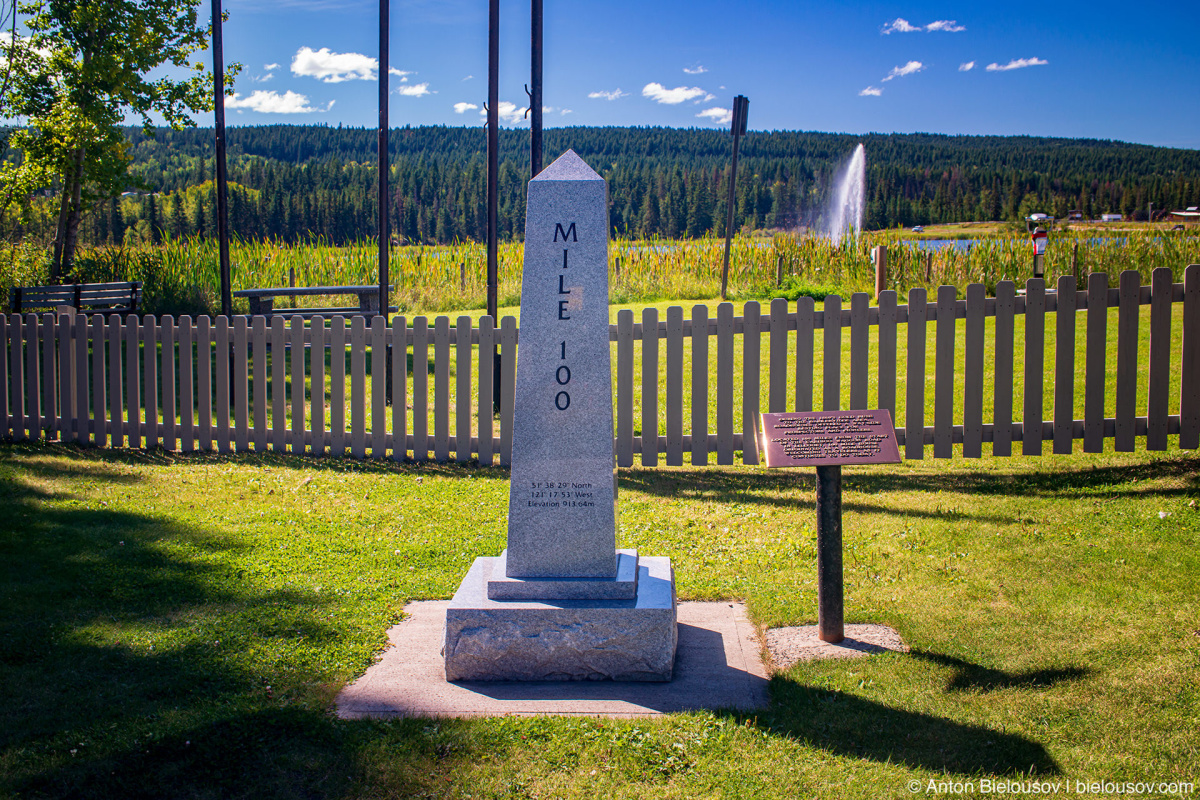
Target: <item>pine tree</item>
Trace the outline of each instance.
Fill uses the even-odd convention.
[[[148,224],[149,235],[152,243],[156,245],[161,243],[162,237],[162,232],[158,216],[156,200],[155,196],[152,192],[148,197],[145,209],[145,218]]]

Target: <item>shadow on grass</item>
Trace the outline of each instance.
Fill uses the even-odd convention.
[[[864,502],[859,497],[896,492],[953,493],[983,495],[1047,497],[1093,492],[1112,498],[1152,494],[1156,496],[1192,496],[1200,487],[1200,457],[1175,457],[1138,464],[1045,470],[981,471],[956,470],[936,473],[915,473],[904,469],[893,472],[847,473],[843,475],[844,510],[891,513],[906,516],[932,515],[941,518],[969,518],[1009,523],[1017,521],[1007,517],[965,514],[954,511],[932,512],[888,507],[884,504]],[[620,486],[652,495],[709,501],[722,504],[761,504],[807,510],[814,509],[815,478],[811,470],[781,470],[764,474],[743,473],[730,469],[699,468],[663,472],[647,467],[621,470]],[[1139,486],[1137,482],[1184,477],[1189,486],[1181,488]],[[783,496],[798,491],[805,492],[805,497]]]
[[[946,687],[947,691],[978,691],[987,692],[1014,688],[1023,689],[1046,688],[1061,682],[1078,680],[1087,677],[1091,671],[1081,667],[1072,667],[1030,670],[1013,673],[982,666],[954,657],[927,651],[913,650],[908,654],[913,657],[943,666],[953,668],[955,672]]]
[[[208,798],[260,800],[266,798],[430,797],[443,796],[466,765],[477,765],[481,759],[498,756],[509,748],[493,743],[485,751],[471,740],[470,733],[453,721],[439,723],[446,733],[436,738],[429,735],[427,719],[397,721],[393,723],[339,722],[320,710],[302,708],[236,709],[198,725],[175,727],[122,748],[96,754],[79,747],[77,755],[58,759],[54,766],[10,783],[20,796],[120,799]]]
[[[782,673],[772,679],[771,688],[774,708],[771,731],[785,732],[814,746],[842,755],[900,764],[910,767],[969,775],[984,772],[1002,775],[1059,775],[1059,766],[1040,743],[1022,736],[888,706],[852,694],[805,685]],[[1007,689],[1026,690],[1046,688],[1062,682],[1080,680],[1091,673],[1087,668],[1071,667],[1010,672],[975,664],[963,659],[929,651],[913,650],[906,656],[954,670],[944,689],[948,692],[987,692]]]
[[[254,641],[284,638],[316,647],[328,646],[341,634],[315,620],[326,600],[310,592],[257,592],[204,554],[244,546],[239,540],[134,513],[44,504],[51,494],[39,485],[40,479],[69,478],[122,485],[137,478],[94,463],[77,465],[23,460],[18,467],[0,461],[0,488],[5,498],[0,524],[0,680],[6,698],[0,705],[0,794],[66,796],[187,796],[229,770],[259,770],[278,734],[295,737],[278,748],[282,759],[297,758],[311,749],[305,738],[321,737],[323,712],[265,710],[264,672],[242,656]],[[197,553],[194,559],[175,558],[163,543],[182,540]],[[335,750],[302,758],[316,768],[341,755]],[[236,796],[241,792],[233,786],[212,796]]]
[[[362,474],[391,474],[438,475],[449,478],[464,478],[509,481],[509,468],[497,466],[480,466],[477,459],[465,463],[403,460],[395,461],[390,458],[369,458],[357,459],[351,456],[296,454],[272,451],[237,453],[222,453],[214,451],[195,451],[187,453],[160,449],[148,450],[116,449],[57,442],[35,442],[27,444],[4,443],[6,453],[20,456],[22,471],[46,478],[67,478],[73,476],[98,478],[115,483],[131,483],[139,480],[137,475],[120,471],[119,466],[127,465],[170,466],[176,464],[234,464],[324,472],[352,472]],[[76,461],[89,464],[86,470],[66,470],[57,464],[32,461],[39,454],[68,457]]]
[[[815,512],[815,482],[811,473],[781,472],[764,475],[742,475],[698,469],[690,474],[651,474],[651,470],[624,472],[619,479],[620,489],[638,491],[651,495],[727,504],[763,505],[807,512]],[[883,513],[915,518],[965,519],[1002,525],[1017,523],[1017,519],[1006,515],[966,513],[951,509],[932,511],[916,508],[901,508],[859,499],[864,490],[852,482],[863,476],[845,476],[843,480],[843,511],[862,513]],[[905,488],[910,491],[920,489],[917,481],[910,481]],[[798,490],[805,492],[805,496],[784,496]]]
[[[774,705],[770,728],[771,733],[785,733],[811,746],[842,756],[903,765],[907,767],[967,775],[986,773],[1002,775],[1051,775],[1060,773],[1058,765],[1041,744],[1022,736],[889,706],[847,693],[802,684],[789,677],[778,675],[771,680],[771,692]]]
[[[849,475],[844,481],[844,487],[850,491],[873,493],[913,491],[948,491],[981,495],[1021,495],[1039,497],[1050,497],[1100,491],[1105,498],[1134,497],[1149,494],[1159,496],[1192,495],[1200,485],[1200,458],[1188,456],[1171,458],[1167,457],[1137,464],[1075,468],[1054,467],[1036,470],[990,471],[958,471],[915,475],[879,473]],[[1185,478],[1191,488],[1165,489],[1161,487],[1137,486],[1138,481]]]
[[[328,712],[335,678],[326,661],[365,634],[327,619],[338,599],[303,589],[266,590],[246,580],[222,554],[252,546],[241,537],[148,515],[80,503],[61,487],[99,484],[98,497],[141,480],[127,465],[144,462],[169,463],[177,455],[16,444],[0,452],[0,647],[0,796],[119,798],[345,797],[380,783],[393,796],[438,795],[457,764],[482,758],[469,742],[453,749],[431,743],[420,723],[385,726],[337,721]],[[270,457],[273,463],[312,468],[313,460],[290,457]],[[39,459],[67,452],[71,458]],[[211,456],[219,462],[239,457]]]

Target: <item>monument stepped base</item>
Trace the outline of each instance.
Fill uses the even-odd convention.
[[[447,680],[501,681],[574,680],[664,681],[672,680],[677,642],[674,576],[669,557],[642,557],[638,561],[637,594],[635,600],[582,600],[500,601],[488,599],[488,584],[501,559],[488,557],[477,558],[447,608],[444,657]]]
[[[616,550],[616,576],[611,579],[579,578],[514,578],[506,575],[507,549],[500,556],[492,561],[490,577],[487,582],[488,597],[492,600],[511,601],[534,600],[582,600],[586,601],[635,600],[637,596],[637,587],[639,558],[636,550]]]

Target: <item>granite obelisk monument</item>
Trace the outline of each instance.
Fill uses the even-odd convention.
[[[677,641],[674,581],[669,559],[616,549],[617,498],[613,452],[613,423],[608,311],[607,184],[580,158],[570,150],[529,182],[514,413],[507,549],[497,557],[477,557],[446,611],[445,670],[448,680],[568,680],[601,679],[670,681]]]

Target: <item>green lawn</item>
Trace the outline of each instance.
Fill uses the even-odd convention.
[[[913,650],[856,661],[801,664],[772,679],[770,709],[756,716],[706,711],[638,721],[542,718],[347,723],[330,714],[336,691],[370,666],[407,600],[449,597],[475,555],[499,553],[504,541],[508,474],[504,470],[268,456],[178,456],[33,444],[0,446],[0,671],[0,797],[646,797],[905,797],[909,781],[984,779],[1198,781],[1200,758],[1200,598],[1200,459],[1187,452],[917,462],[845,469],[846,621],[889,623]],[[767,627],[815,621],[815,536],[812,472],[735,468],[621,469],[620,545],[673,558],[681,599],[745,599],[754,622]]]

